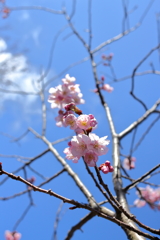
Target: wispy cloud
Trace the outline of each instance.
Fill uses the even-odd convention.
[[[0,76],[1,74],[0,83],[0,87],[1,103],[7,100],[16,100],[22,98],[22,94],[15,94],[13,93],[23,92],[26,96],[25,100],[27,103],[35,101],[37,95],[33,95],[38,92],[38,88],[37,81],[36,81],[39,77],[38,73],[30,66],[28,65],[26,57],[23,55],[13,55],[11,52],[7,51],[7,45],[3,39],[0,39]],[[27,96],[28,95],[24,93],[34,93]]]

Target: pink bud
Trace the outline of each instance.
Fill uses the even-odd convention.
[[[105,79],[105,77],[103,76],[101,76],[101,80],[104,81]]]

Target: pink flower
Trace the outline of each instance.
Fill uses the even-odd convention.
[[[80,128],[79,127],[75,129],[75,133],[78,135],[79,134],[84,134],[84,131]]]
[[[91,127],[95,129],[96,128],[98,123],[94,116],[95,115],[90,114],[88,115],[90,119],[90,127]]]
[[[91,133],[89,133],[89,136],[90,142],[88,146],[88,149],[94,151],[96,155],[97,154],[99,156],[104,155],[108,152],[108,148],[105,146],[108,145],[110,141],[108,140],[104,140],[108,137],[107,136],[100,138],[95,134]]]
[[[96,162],[98,161],[98,157],[95,153],[95,152],[91,150],[87,150],[89,151],[86,151],[84,156],[84,160],[87,164],[88,166],[92,167],[96,166]]]
[[[78,157],[74,157],[71,152],[70,149],[71,148],[65,148],[63,152],[66,154],[66,159],[71,160],[75,163],[78,163],[79,158]]]
[[[159,203],[157,205],[155,204],[158,200],[159,202],[160,197],[160,189],[158,188],[159,189],[154,189],[149,186],[146,186],[146,188],[140,188],[141,195],[139,192],[136,192],[136,193],[139,197],[140,199],[135,200],[134,204],[138,207],[140,207],[144,206],[147,202],[149,203],[151,208],[154,209],[156,207],[159,211]]]
[[[126,170],[130,170],[135,168],[135,164],[136,158],[135,157],[131,157],[129,158],[125,158],[123,161],[123,166]]]
[[[20,240],[21,238],[21,234],[15,231],[11,232],[9,231],[5,231],[5,239],[8,240]]]
[[[101,89],[106,91],[110,93],[111,92],[115,89],[108,84],[103,84],[105,85],[102,85]]]
[[[63,95],[62,94],[61,86],[60,85],[55,88],[51,88],[49,89],[49,93],[51,93],[51,95],[49,97],[48,102],[52,103],[51,104],[51,108],[55,108],[59,107],[57,108],[62,108],[62,103],[64,99]]]
[[[50,88],[49,91],[50,95],[48,101],[49,102],[51,103],[51,108],[62,108],[67,104],[73,102],[77,105],[77,104],[81,104],[85,102],[84,101],[82,98],[83,95],[82,94],[79,87],[79,84],[74,84],[75,79],[76,80],[74,77],[70,77],[68,73],[63,80],[62,78],[63,83],[62,85],[58,85],[58,86],[54,88]]]
[[[74,156],[80,158],[81,156],[85,156],[84,155],[87,150],[87,146],[89,141],[89,137],[87,135],[83,134],[78,134],[78,135],[73,137],[71,140],[71,145],[70,150],[73,155]]]
[[[146,205],[146,201],[138,199],[137,199],[134,201],[134,205],[139,208],[145,206]]]
[[[65,113],[61,110],[60,109],[58,113],[60,114],[55,118],[56,124],[58,127],[62,127],[62,126],[66,127],[66,126],[63,120],[64,114]]]
[[[73,110],[74,112],[75,107],[75,103],[74,102],[70,102],[70,103],[65,105],[64,107],[66,111]]]
[[[115,169],[111,166],[109,161],[104,162],[106,163],[100,165],[99,170],[100,170],[105,174],[110,173],[108,172],[113,172],[114,170]]]
[[[82,129],[87,130],[89,127],[90,129],[90,117],[87,115],[84,114],[80,115],[77,119],[77,126]]]
[[[65,78],[62,79],[62,82],[65,84],[71,84],[77,80],[73,77],[70,77],[69,74],[66,74]]]
[[[71,84],[73,85],[69,85],[68,88],[70,91],[71,92],[76,93],[80,93],[81,92],[79,86],[81,85],[77,84]]]
[[[77,118],[72,114],[68,114],[70,115],[66,115],[68,116],[64,118],[64,122],[66,125],[67,127],[69,124],[70,128],[70,129],[75,130],[77,127],[77,123],[76,122]]]
[[[104,81],[105,79],[105,77],[103,76],[101,76],[101,80]]]

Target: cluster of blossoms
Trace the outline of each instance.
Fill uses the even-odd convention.
[[[160,188],[156,189],[151,188],[150,186],[146,186],[146,188],[140,188],[140,193],[138,192],[135,193],[139,196],[139,199],[137,199],[134,201],[134,205],[139,208],[145,206],[147,202],[152,209],[156,209],[160,210]]]
[[[67,148],[65,148],[64,153],[66,154],[66,158],[69,160],[71,160],[75,163],[77,163],[80,158],[83,157],[88,166],[93,167],[95,166],[97,161],[98,161],[98,156],[104,155],[108,152],[108,148],[105,146],[108,145],[110,141],[105,139],[107,138],[107,136],[100,138],[95,134],[91,133],[87,134],[89,135],[82,134],[78,134],[78,135],[73,137],[69,143],[69,147]]]
[[[99,83],[100,89],[106,91],[110,93],[115,89],[108,84],[105,84],[104,81],[105,81],[105,77],[103,76],[101,76],[101,80],[100,78]],[[94,89],[94,92],[96,93],[99,91],[96,89]]]
[[[111,166],[109,161],[104,162],[106,163],[100,165],[99,170],[100,170],[105,174],[110,173],[108,172],[113,172],[114,170],[112,166]]]
[[[128,157],[130,158],[125,158],[123,161],[123,166],[126,170],[130,170],[135,168],[135,164],[136,158],[134,157]]]
[[[5,231],[5,239],[8,240],[20,240],[21,238],[21,234],[15,231],[11,232],[9,231]]]
[[[71,128],[69,129],[75,130],[76,133],[84,133],[84,130],[89,130],[90,128],[90,132],[93,129],[95,129],[97,125],[97,122],[95,118],[92,114],[86,115],[87,114],[82,114],[81,115],[81,111],[76,107],[74,103],[69,103],[71,104],[66,105],[65,110],[66,108],[66,111],[62,111],[62,110],[59,111],[59,115],[55,118],[57,127],[58,126],[62,126],[66,127],[68,126]],[[77,118],[74,114],[76,111],[76,109],[78,114],[80,114]],[[72,108],[68,108],[68,106],[73,106]],[[74,107],[74,111],[68,109],[73,109]]]
[[[71,160],[76,164],[82,156],[87,165],[91,167],[95,167],[99,156],[104,155],[108,152],[108,148],[106,147],[110,141],[106,140],[107,136],[100,138],[95,134],[91,133],[97,126],[97,121],[92,114],[87,115],[82,113],[82,112],[76,105],[84,102],[82,95],[79,88],[79,84],[74,84],[75,78],[71,77],[67,74],[62,80],[64,84],[50,89],[49,91],[51,94],[48,101],[51,103],[51,108],[56,108],[54,107],[60,108],[59,115],[55,118],[56,122],[56,125],[62,127],[62,126],[66,127],[68,126],[75,131],[76,135],[71,140],[68,144],[69,148],[65,148],[64,152],[66,155],[66,159]],[[108,164],[108,172],[114,171],[112,167]],[[74,115],[77,114],[78,116]]]
[[[72,102],[76,104],[76,105],[85,103],[81,96],[83,96],[80,90],[79,85],[74,83],[77,80],[73,77],[70,77],[68,73],[62,80],[63,84],[58,86],[54,88],[50,88],[49,91],[50,95],[48,100],[51,104],[51,108],[60,108],[60,109],[64,108],[65,105]]]

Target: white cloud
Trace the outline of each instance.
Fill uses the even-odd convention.
[[[5,51],[7,49],[7,45],[3,39],[1,37],[0,39],[0,52],[3,51]]]
[[[11,53],[7,51],[7,46],[4,40],[0,38],[0,76],[1,74],[0,83],[0,91],[1,103],[7,100],[19,100],[25,97],[25,101],[27,105],[28,104],[36,100],[37,96],[33,95],[24,95],[9,93],[5,93],[5,89],[7,91],[19,91],[35,93],[38,92],[38,88],[37,81],[36,81],[39,77],[38,73],[30,66],[28,65],[26,57],[23,55],[14,55]],[[1,90],[4,89],[4,92]]]

